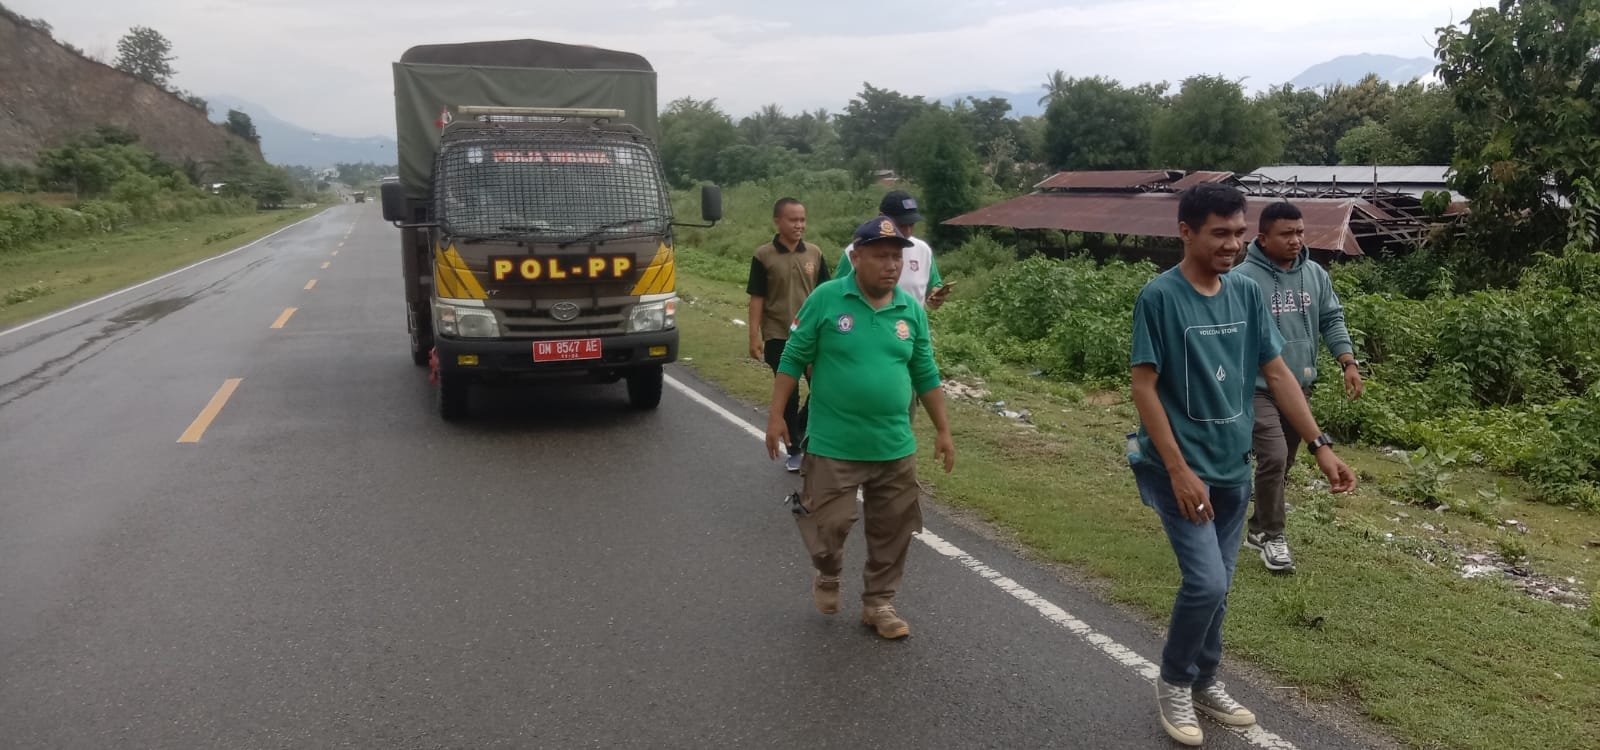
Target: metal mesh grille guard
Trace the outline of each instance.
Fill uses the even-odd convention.
[[[658,159],[645,138],[626,133],[573,129],[531,129],[486,127],[454,128],[444,136],[435,166],[434,215],[445,233],[455,238],[491,240],[529,240],[574,243],[666,234],[670,223],[670,201]]]

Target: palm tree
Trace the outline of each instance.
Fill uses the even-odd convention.
[[[1063,94],[1067,89],[1070,79],[1063,70],[1057,69],[1048,75],[1046,83],[1041,86],[1046,92],[1038,101],[1039,105],[1044,106]]]
[[[791,120],[790,144],[792,148],[803,153],[812,153],[827,145],[836,139],[831,122],[831,117],[825,108],[812,111],[807,111]]]
[[[784,138],[788,123],[788,118],[778,104],[766,104],[756,113],[743,119],[739,125],[749,145],[757,146],[775,145]]]

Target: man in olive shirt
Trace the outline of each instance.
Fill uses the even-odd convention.
[[[806,226],[806,210],[798,200],[785,197],[775,203],[772,217],[778,232],[771,242],[757,249],[752,259],[748,280],[750,355],[753,359],[764,360],[776,373],[789,335],[790,326],[802,304],[817,286],[829,280],[829,270],[819,248],[802,240]],[[802,447],[806,438],[807,408],[802,408],[797,391],[792,393],[782,409],[790,438],[786,468],[789,472],[800,472]]]
[[[948,473],[954,466],[954,448],[923,306],[898,287],[904,250],[910,243],[891,219],[881,216],[861,226],[855,233],[856,271],[852,277],[823,284],[804,303],[794,323],[776,377],[766,438],[769,455],[775,459],[790,436],[781,412],[808,367],[813,369],[809,444],[802,464],[803,486],[796,514],[801,535],[814,564],[813,603],[824,615],[838,612],[844,543],[856,518],[856,493],[861,489],[868,551],[864,574],[862,622],[887,639],[905,638],[910,628],[892,607],[912,536],[922,528],[913,435],[906,404],[919,394],[937,431],[935,453]]]

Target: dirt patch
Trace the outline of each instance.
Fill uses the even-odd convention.
[[[1084,399],[1084,403],[1095,406],[1107,407],[1121,404],[1124,400],[1122,393],[1115,391],[1095,391],[1085,395]]]

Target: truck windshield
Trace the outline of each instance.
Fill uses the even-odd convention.
[[[501,141],[471,140],[442,144],[436,170],[436,218],[450,237],[487,240],[528,239],[543,241],[597,241],[666,234],[670,223],[670,200],[654,150],[635,142],[550,143],[537,140],[509,140]]]

